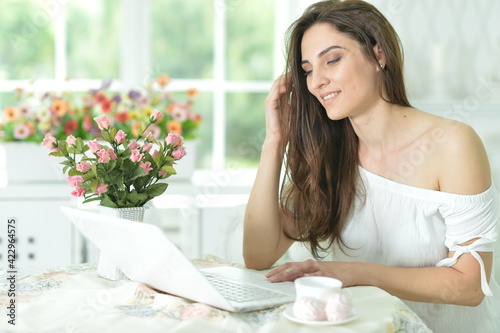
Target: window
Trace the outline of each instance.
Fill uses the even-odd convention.
[[[282,38],[290,18],[304,7],[303,0],[189,0],[145,0],[32,1],[4,0],[0,3],[1,34],[8,36],[0,41],[3,50],[11,50],[0,55],[0,108],[13,103],[15,87],[26,87],[34,80],[33,88],[41,91],[63,89],[82,91],[98,87],[102,79],[115,78],[114,89],[126,89],[141,85],[144,81],[168,73],[172,78],[171,89],[179,91],[192,87],[198,88],[201,93],[196,102],[196,108],[204,117],[197,153],[197,167],[202,169],[255,168],[259,160],[260,148],[265,132],[263,102],[273,79],[283,71]]]

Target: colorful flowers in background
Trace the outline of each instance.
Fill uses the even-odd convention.
[[[20,141],[39,142],[47,132],[58,138],[62,138],[70,134],[76,135],[88,140],[98,134],[97,129],[92,123],[92,118],[91,110],[82,106],[80,99],[81,94],[70,92],[62,92],[58,93],[50,92],[43,93],[37,97],[33,92],[28,92],[21,89],[16,89],[16,95],[17,105],[9,106],[4,109],[0,124],[0,141]]]
[[[193,110],[194,101],[199,94],[198,90],[192,88],[184,92],[185,97],[180,101],[174,98],[174,94],[166,89],[171,80],[168,75],[162,75],[146,85],[140,90],[131,90],[125,93],[114,92],[109,90],[112,80],[105,80],[98,89],[93,89],[85,93],[69,92],[48,92],[36,97],[34,93],[17,89],[18,105],[6,107],[3,111],[3,120],[0,116],[0,141],[29,141],[38,142],[48,133],[59,140],[64,140],[69,134],[87,140],[101,137],[101,131],[92,120],[95,116],[106,115],[111,125],[129,135],[138,136],[147,126],[149,134],[156,138],[163,132],[173,132],[182,136],[186,139],[195,139],[202,120],[202,115]],[[162,117],[153,124],[149,124],[150,117],[155,109],[162,113]]]
[[[143,131],[134,138],[121,130],[111,126],[111,119],[106,114],[93,118],[101,132],[102,140],[92,140],[85,144],[82,138],[71,135],[67,136],[65,140],[59,140],[48,132],[41,143],[51,150],[49,155],[66,158],[61,164],[64,165],[63,172],[68,175],[67,180],[73,190],[71,194],[76,197],[84,197],[84,203],[99,200],[101,205],[113,208],[140,207],[155,197],[163,194],[169,185],[161,181],[176,174],[174,164],[186,155],[182,136],[177,133],[171,132],[163,139],[152,136],[149,127],[156,126],[162,120],[163,116],[159,110],[153,110]]]
[[[133,135],[140,133],[148,124],[149,118],[155,109],[161,111],[164,116],[160,121],[150,126],[148,130],[155,138],[163,131],[179,133],[187,140],[196,138],[198,129],[202,121],[202,115],[193,110],[194,101],[199,94],[198,90],[193,88],[186,90],[185,95],[185,99],[181,101],[177,100],[172,92],[166,89],[170,81],[169,75],[163,75],[156,78],[155,82],[150,82],[141,90],[131,90],[125,94],[120,94],[114,93],[108,90],[110,83],[109,81],[103,84],[101,88],[90,92],[94,103],[88,102],[94,108],[94,112],[109,115],[110,119],[117,128]]]

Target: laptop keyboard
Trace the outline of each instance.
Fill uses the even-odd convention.
[[[222,276],[203,272],[203,274],[215,288],[217,290],[227,299],[236,302],[246,302],[272,298],[274,299],[286,297],[285,294],[247,284],[243,282],[226,278]]]

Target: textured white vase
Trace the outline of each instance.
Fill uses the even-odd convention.
[[[141,207],[121,208],[111,208],[103,206],[99,206],[100,213],[104,215],[111,216],[133,221],[143,222],[144,218],[145,210],[149,207],[145,206]],[[107,257],[105,253],[101,252],[98,265],[97,274],[101,277],[114,281],[126,278],[125,274]]]

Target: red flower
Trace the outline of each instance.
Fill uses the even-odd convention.
[[[84,117],[83,122],[83,129],[87,132],[89,132],[93,127],[93,125],[91,117],[87,115],[87,116]]]
[[[64,130],[65,134],[70,134],[77,130],[78,128],[78,124],[77,120],[73,119],[71,120],[70,120],[64,124]]]
[[[101,104],[102,111],[105,113],[107,113],[111,112],[112,108],[112,101],[108,99],[106,99],[102,101]]]
[[[120,123],[124,123],[129,120],[129,116],[128,112],[118,112],[120,113],[116,113],[115,117],[116,121]]]
[[[99,92],[94,95],[94,99],[97,103],[101,103],[106,100],[107,100],[107,98],[105,94],[101,92]]]

